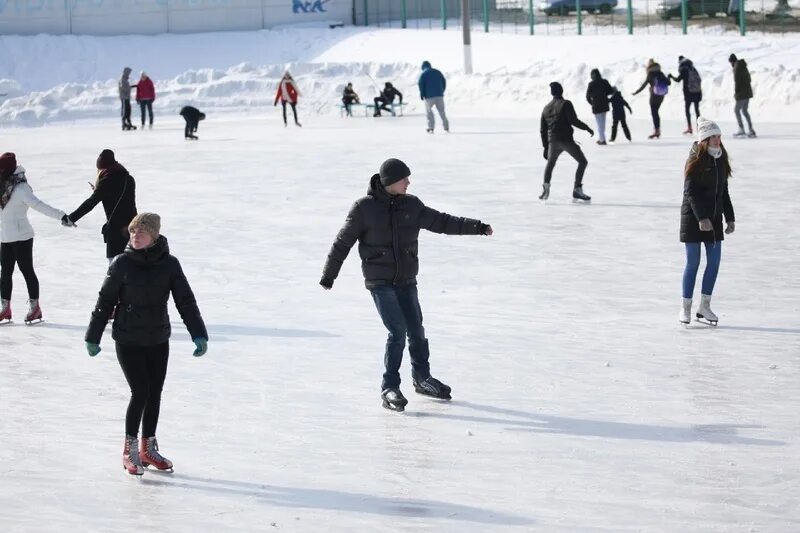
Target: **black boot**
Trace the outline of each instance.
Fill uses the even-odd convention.
[[[400,388],[388,388],[382,391],[381,395],[383,402],[383,407],[390,410],[401,412],[403,412],[408,402],[399,389]]]
[[[415,379],[413,383],[416,392],[420,394],[440,399],[449,400],[451,399],[451,388],[430,375],[428,378],[419,381]]]

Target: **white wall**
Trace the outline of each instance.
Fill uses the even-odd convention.
[[[49,33],[54,34],[87,34],[98,35],[184,33],[233,30],[254,30],[286,24],[331,21],[352,22],[352,0],[0,0],[0,35]]]

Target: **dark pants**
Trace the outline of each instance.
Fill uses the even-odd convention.
[[[696,117],[699,118],[700,114],[699,105],[700,100],[694,94],[688,93],[684,95],[685,113],[687,121],[687,125],[691,128],[692,127],[691,114],[691,107],[694,103],[695,113]]]
[[[358,101],[353,98],[343,98],[343,104],[344,104],[347,115],[352,116],[352,106],[354,103],[358,103]]]
[[[117,228],[112,228],[109,233],[109,227],[106,225],[103,231],[103,235],[106,246],[106,257],[110,259],[124,252],[129,241],[130,237],[127,225]]]
[[[128,127],[132,126],[131,121],[131,105],[129,99],[124,99],[121,102],[122,126],[128,126]]]
[[[616,138],[618,125],[621,125],[623,131],[626,138],[630,141],[631,139],[631,135],[628,126],[626,122],[626,118],[624,116],[620,118],[615,117],[613,118],[610,142],[614,142]]]
[[[579,146],[573,141],[564,142],[558,140],[550,142],[548,149],[548,156],[547,163],[545,168],[544,183],[550,183],[554,167],[558,158],[562,152],[566,152],[578,162],[578,167],[576,171],[575,178],[574,187],[582,187],[582,181],[585,170],[588,165],[588,162]]]
[[[660,130],[660,119],[659,110],[664,100],[664,96],[652,94],[651,93],[649,102],[651,111],[652,119],[655,130]]]
[[[282,106],[283,118],[284,124],[287,124],[287,108],[286,110],[287,102],[291,106],[292,111],[295,122],[297,125],[298,121],[296,109],[296,103],[292,102],[288,102],[282,100]]]
[[[377,287],[370,290],[375,304],[383,322],[389,333],[386,344],[384,358],[385,371],[380,390],[399,387],[401,380],[399,373],[402,360],[406,336],[408,337],[412,371],[412,377],[416,380],[423,380],[430,376],[429,357],[429,347],[422,324],[423,318],[416,285],[407,285],[403,286],[387,286]]]
[[[141,112],[141,122],[143,127],[145,124],[145,112],[147,111],[149,114],[149,124],[152,125],[153,123],[153,111],[152,106],[153,100],[139,100],[138,102],[140,106]]]
[[[190,118],[184,117],[185,123],[185,138],[189,138],[194,135],[192,134],[197,131],[198,127],[198,121]]]
[[[394,114],[393,109],[388,105],[392,103],[382,97],[374,97],[374,103],[375,107],[374,116],[381,116],[380,110],[382,109]]]
[[[19,241],[0,244],[0,298],[7,300],[11,300],[12,288],[12,278],[16,263],[19,267],[27,284],[28,294],[30,299],[39,299],[39,283],[33,267],[33,238],[25,241]]]
[[[134,437],[138,436],[139,425],[142,424],[142,437],[146,438],[155,436],[159,415],[162,390],[167,371],[169,351],[169,343],[152,346],[132,346],[116,343],[117,357],[131,391],[131,395],[126,414],[126,434]]]

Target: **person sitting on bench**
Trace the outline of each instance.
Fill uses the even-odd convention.
[[[352,83],[348,82],[346,86],[343,91],[342,101],[344,105],[346,112],[348,116],[352,116],[352,106],[355,102],[357,104],[361,102],[358,95],[353,88]]]
[[[386,82],[384,90],[379,94],[381,95],[374,99],[375,107],[374,116],[376,117],[381,116],[381,109],[388,111],[394,116],[395,114],[394,110],[390,107],[393,103],[396,96],[399,97],[399,105],[402,105],[403,100],[403,96],[390,82]]]

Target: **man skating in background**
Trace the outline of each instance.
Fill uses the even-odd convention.
[[[119,96],[121,101],[122,131],[135,130],[136,126],[132,125],[131,120],[131,106],[130,102],[131,92],[130,75],[132,71],[130,67],[125,67],[122,75],[118,83]]]
[[[547,104],[542,112],[540,130],[544,151],[543,155],[547,162],[544,175],[543,192],[538,199],[545,200],[549,199],[551,177],[556,162],[561,153],[565,151],[578,162],[574,183],[573,198],[577,200],[590,201],[590,197],[582,191],[582,179],[588,163],[581,149],[573,139],[573,126],[586,131],[593,137],[594,133],[591,128],[577,118],[572,102],[563,98],[563,88],[559,82],[551,82],[550,89],[553,99]]]
[[[436,107],[437,111],[440,116],[445,131],[449,133],[449,122],[445,112],[444,95],[446,87],[446,81],[443,75],[439,70],[432,68],[430,62],[424,61],[422,64],[422,73],[418,81],[421,99],[425,102],[427,121],[427,133],[433,133],[435,126],[435,119],[433,113],[433,107]]]
[[[750,74],[746,63],[744,59],[738,59],[733,53],[729,57],[729,62],[733,70],[735,89],[735,113],[739,128],[738,132],[734,134],[734,137],[742,137],[746,135],[751,138],[756,137],[748,110],[749,106],[749,102],[753,97],[753,93]],[[746,119],[749,131],[745,133],[742,115]]]
[[[410,172],[406,164],[397,159],[388,159],[380,166],[380,172],[371,176],[367,194],[355,202],[335,240],[327,258],[320,283],[325,289],[331,289],[350,250],[357,241],[366,286],[389,333],[384,354],[385,371],[381,384],[383,407],[402,412],[407,402],[399,388],[401,380],[399,372],[407,335],[409,342],[413,383],[416,392],[439,399],[450,399],[451,388],[431,376],[429,362],[429,346],[422,323],[423,318],[417,292],[416,277],[419,269],[418,252],[418,236],[421,229],[452,235],[493,235],[492,227],[477,220],[452,216],[425,206],[419,198],[407,194]]]

